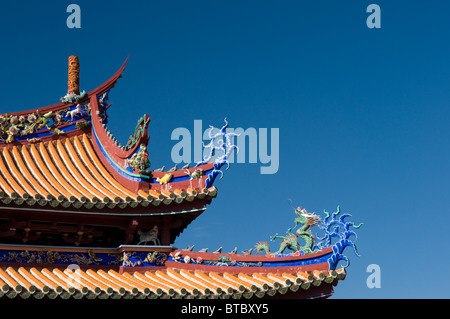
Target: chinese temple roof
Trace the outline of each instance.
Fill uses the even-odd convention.
[[[356,246],[350,238],[360,226],[344,220],[351,214],[340,214],[340,209],[331,214],[326,211],[324,219],[299,207],[295,210],[294,227],[289,228],[284,236],[276,234],[270,240],[281,239],[278,250],[272,252],[267,242],[259,241],[254,250],[266,255],[251,255],[253,248],[238,254],[234,251],[223,255],[220,249],[212,253],[205,251],[179,250],[171,245],[189,224],[203,212],[217,194],[217,188],[213,185],[217,176],[222,176],[221,166],[229,166],[227,158],[237,146],[232,144],[232,136],[226,133],[228,122],[214,135],[209,132],[210,143],[203,148],[210,148],[210,155],[193,167],[151,170],[147,148],[150,117],[146,114],[139,119],[135,131],[123,147],[108,129],[109,94],[124,70],[126,62],[108,81],[88,93],[80,90],[78,57],[70,56],[68,91],[58,104],[33,110],[0,114],[0,298],[137,298],[279,298],[313,298],[330,296],[339,280],[344,279],[349,261],[342,251],[350,246],[357,255]],[[323,231],[321,236],[313,235],[309,229],[315,226]],[[218,137],[224,140],[218,147],[212,142]],[[339,261],[347,261],[345,268],[337,268]],[[216,152],[224,153],[212,160]]]

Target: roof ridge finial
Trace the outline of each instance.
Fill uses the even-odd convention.
[[[76,55],[71,55],[68,59],[68,91],[66,95],[60,99],[64,103],[72,103],[78,101],[86,95],[85,91],[80,93],[79,75],[80,71],[80,66],[79,59]]]
[[[80,88],[79,82],[79,78],[80,66],[79,59],[77,56],[73,55],[68,57],[68,94],[72,93],[78,95],[80,94],[79,88]]]

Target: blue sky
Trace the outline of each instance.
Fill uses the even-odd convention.
[[[57,103],[67,90],[67,56],[79,55],[81,65],[81,90],[90,91],[110,77],[130,54],[126,70],[110,96],[109,128],[123,144],[133,132],[137,121],[144,112],[151,116],[149,149],[152,168],[171,167],[172,131],[179,126],[193,130],[194,120],[201,119],[205,130],[210,124],[220,128],[226,116],[233,128],[279,128],[279,171],[272,175],[260,175],[260,163],[235,163],[216,184],[219,190],[218,196],[203,214],[184,231],[174,244],[180,249],[195,243],[195,249],[223,247],[224,253],[238,246],[239,252],[276,233],[283,234],[295,218],[287,199],[311,212],[335,211],[338,204],[356,223],[364,222],[356,242],[361,257],[346,249],[351,261],[347,278],[336,287],[334,298],[448,298],[450,258],[446,246],[449,241],[449,130],[450,26],[450,4],[443,1],[221,1],[74,1],[4,2],[0,4],[1,44],[0,113],[30,109]],[[71,2],[81,6],[81,29],[68,29],[66,8]],[[366,7],[375,2],[381,7],[381,29],[368,29]],[[381,267],[381,289],[366,287],[367,266],[376,263]]]

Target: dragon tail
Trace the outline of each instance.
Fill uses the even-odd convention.
[[[264,251],[267,253],[265,254],[270,254],[270,250],[269,246],[267,242],[258,242],[255,246],[256,251],[260,252]]]

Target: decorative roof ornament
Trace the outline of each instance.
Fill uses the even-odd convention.
[[[161,178],[156,178],[157,182],[159,182],[161,184],[165,184],[169,183],[172,178],[173,175],[169,173],[167,173]]]
[[[133,154],[130,158],[125,161],[125,168],[131,168],[132,170],[137,172],[141,174],[145,174],[147,175],[151,173],[146,169],[150,168],[151,164],[147,157],[149,157],[146,145],[145,144],[141,144],[139,149],[137,153]]]
[[[204,171],[201,169],[194,169],[196,170],[192,173],[191,174],[189,170],[185,169],[186,174],[190,177],[191,181],[193,179],[197,179],[204,175]]]
[[[360,256],[356,248],[355,242],[357,239],[357,234],[350,228],[359,229],[364,223],[356,225],[352,222],[345,221],[345,218],[353,216],[349,214],[341,214],[340,208],[338,205],[336,212],[331,214],[324,210],[325,217],[322,223],[317,226],[324,231],[324,235],[321,237],[317,237],[318,241],[317,248],[322,249],[332,245],[332,238],[337,238],[338,240],[333,246],[333,253],[328,262],[331,270],[336,270],[338,262],[342,260],[348,262],[343,268],[349,267],[350,263],[349,258],[342,254],[346,247],[352,247],[354,253],[358,256]],[[354,235],[354,242],[349,238]]]
[[[146,131],[148,127],[150,121],[150,117],[146,114],[144,114],[138,121],[135,129],[135,133],[129,137],[127,144],[125,145],[125,149],[128,150],[132,148],[139,142],[142,137],[147,137],[145,142],[148,142],[148,138],[146,134]]]
[[[273,255],[273,257],[278,254],[282,254],[285,250],[287,248],[291,250],[296,254],[310,254],[318,252],[320,249],[312,249],[315,243],[313,234],[311,233],[310,228],[318,224],[320,220],[320,217],[314,214],[307,213],[305,209],[298,207],[295,211],[297,216],[294,220],[295,226],[288,229],[285,236],[278,235],[278,233],[270,237],[271,241],[278,239],[283,239],[277,252],[271,253],[269,246],[266,242],[258,242],[255,247],[257,251],[265,251],[269,255]],[[294,233],[290,231],[299,225],[303,225]],[[301,239],[305,244],[301,245],[297,239]]]
[[[328,212],[324,211],[325,215],[323,222],[319,216],[313,213],[307,213],[307,211],[298,207],[294,210],[297,216],[294,220],[295,225],[286,231],[286,236],[275,235],[270,237],[271,241],[278,239],[282,239],[279,248],[276,252],[271,252],[268,242],[258,242],[255,246],[256,251],[266,253],[268,257],[280,257],[306,255],[316,253],[331,247],[333,252],[327,260],[331,270],[335,270],[339,261],[343,260],[347,262],[344,268],[348,267],[350,263],[348,258],[343,253],[344,249],[349,246],[353,248],[354,253],[359,256],[355,244],[349,237],[353,235],[357,239],[356,233],[350,227],[357,229],[361,227],[363,223],[356,225],[352,222],[346,222],[344,219],[352,215],[346,214],[340,215],[340,209],[338,205],[337,211],[330,215]],[[311,231],[312,226],[316,226],[325,232],[323,236],[316,236]],[[294,252],[287,255],[282,253],[288,248]],[[337,242],[332,245],[332,238],[338,238]],[[299,225],[301,225],[294,234],[292,230]]]
[[[222,155],[217,157],[214,161],[214,167],[212,171],[208,176],[206,180],[206,187],[210,187],[214,182],[215,178],[220,174],[220,180],[223,176],[223,172],[220,170],[222,166],[226,165],[226,169],[230,168],[228,159],[232,152],[235,148],[238,154],[239,150],[238,146],[234,145],[233,137],[241,135],[233,132],[225,132],[229,124],[226,118],[224,118],[225,124],[218,132],[214,134],[212,133],[215,127],[210,125],[210,129],[208,135],[210,141],[208,145],[206,145],[202,142],[204,148],[210,150],[209,154],[207,154],[201,162],[197,163],[195,167],[203,165],[207,163],[215,156],[217,151],[222,152]]]
[[[80,94],[79,87],[79,77],[80,67],[79,58],[76,56],[69,56],[68,61],[69,70],[68,71],[68,93]]]
[[[78,101],[86,95],[86,92],[84,91],[80,93],[79,77],[80,67],[79,58],[76,56],[70,56],[68,59],[68,91],[65,96],[61,98],[61,101],[65,103],[70,103]]]

